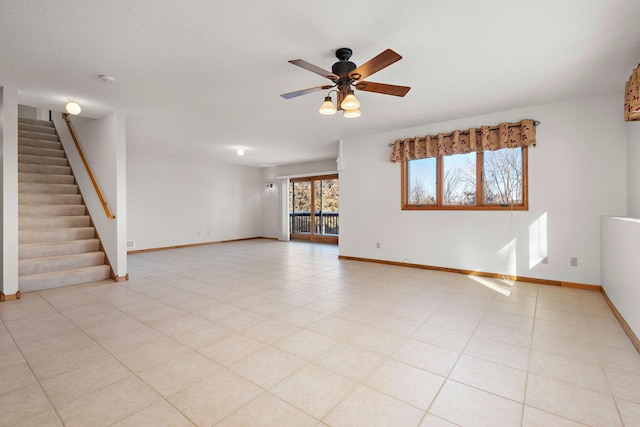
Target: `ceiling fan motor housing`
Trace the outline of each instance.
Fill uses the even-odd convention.
[[[332,68],[332,72],[342,78],[348,77],[348,74],[356,68],[356,64],[350,61],[340,61],[333,64]]]
[[[332,72],[339,76],[343,79],[348,77],[348,74],[356,68],[356,64],[355,64],[349,60],[352,55],[352,50],[349,48],[341,48],[335,51],[335,56],[340,60],[332,65]]]

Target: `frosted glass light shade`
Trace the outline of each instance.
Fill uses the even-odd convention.
[[[341,104],[341,107],[345,110],[354,110],[359,108],[360,104],[359,102],[353,93],[353,91],[349,91],[347,95],[343,100]]]
[[[360,116],[361,114],[360,110],[356,108],[354,109],[344,110],[343,116],[346,118],[356,118]]]
[[[337,111],[336,107],[334,106],[332,102],[331,97],[327,96],[324,102],[321,106],[319,110],[320,114],[327,115],[332,115],[336,113]]]
[[[68,102],[66,106],[66,110],[69,114],[74,115],[76,115],[80,113],[81,112],[81,108],[78,103],[74,102]]]

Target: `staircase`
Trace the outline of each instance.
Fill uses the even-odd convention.
[[[102,280],[110,279],[110,267],[105,264],[105,254],[100,249],[100,244],[73,176],[64,151],[52,122],[18,118],[18,182],[19,220],[19,288],[21,293]]]

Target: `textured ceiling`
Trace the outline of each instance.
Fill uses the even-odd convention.
[[[226,1],[200,0],[60,0],[56,1],[2,0],[0,4],[0,85],[18,88],[20,103],[61,111],[67,99],[77,99],[87,117],[97,117],[116,110],[127,114],[127,143],[131,148],[208,155],[223,162],[260,166],[334,158],[341,138],[590,95],[623,91],[625,81],[640,60],[640,0],[463,0],[357,1],[244,0]],[[352,61],[359,65],[389,47],[404,57],[368,80],[413,87],[405,98],[359,92],[362,116],[356,119],[321,115],[316,112],[326,93],[319,92],[288,100],[278,95],[331,82],[287,62],[298,57],[328,70],[335,61],[334,51],[342,46],[354,49]],[[99,79],[100,73],[114,76],[117,82],[108,85]],[[245,157],[235,156],[235,147],[245,147]]]

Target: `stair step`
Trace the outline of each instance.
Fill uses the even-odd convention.
[[[66,158],[54,157],[33,155],[23,154],[18,154],[18,163],[36,164],[45,165],[64,166],[68,166],[68,162]]]
[[[71,170],[70,166],[60,166],[46,165],[26,163],[18,163],[18,173],[33,173],[46,174],[67,175],[71,175]]]
[[[75,227],[73,228],[47,229],[27,230],[20,230],[19,235],[19,244],[54,242],[62,242],[66,241],[91,239],[95,238],[95,231],[94,227]]]
[[[54,184],[75,184],[74,176],[70,175],[41,174],[35,173],[18,173],[18,183],[31,183]]]
[[[52,121],[43,120],[26,118],[24,117],[18,117],[18,123],[32,124],[45,127],[49,127],[54,128],[54,125]]]
[[[110,268],[108,265],[95,266],[63,271],[20,276],[18,281],[21,292],[27,292],[80,284],[110,279],[111,275]]]
[[[86,214],[86,209],[83,204],[71,205],[29,205],[19,204],[19,218],[34,217],[42,217],[47,216],[51,217],[60,216],[81,216]]]
[[[25,193],[18,193],[18,203],[26,205],[47,205],[51,204],[56,205],[75,205],[82,204],[82,199],[80,194],[47,194]]]
[[[45,140],[50,141],[59,142],[58,134],[52,134],[37,132],[18,130],[18,139],[24,138],[40,140]]]
[[[87,253],[54,256],[48,257],[25,259],[19,261],[19,275],[26,275],[61,271],[94,266],[103,265],[105,256],[103,252],[91,252]]]
[[[42,126],[39,124],[30,123],[26,123],[19,121],[18,124],[18,130],[34,132],[55,135],[57,135],[55,128],[50,126]]]
[[[98,239],[85,239],[83,240],[77,240],[61,242],[32,243],[19,245],[19,260],[26,259],[65,255],[92,252],[98,252],[100,248],[100,243]]]
[[[65,153],[63,149],[57,149],[37,147],[20,145],[18,147],[18,154],[34,155],[39,156],[54,157],[65,158]]]
[[[62,149],[62,144],[59,142],[41,140],[35,139],[23,138],[19,138],[18,143],[18,147],[22,146],[26,147],[26,146],[39,148],[58,149]]]
[[[67,184],[45,183],[18,183],[18,193],[56,194],[78,194],[78,186],[75,184]]]
[[[91,222],[89,215],[83,215],[81,216],[63,216],[41,217],[23,217],[19,218],[19,231],[25,230],[54,229],[81,227],[89,227]]]

